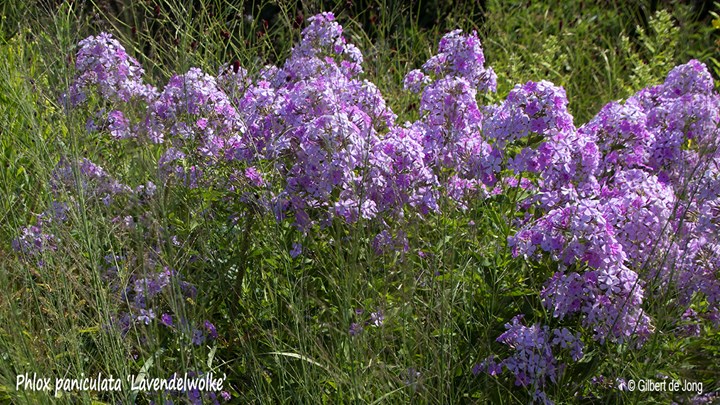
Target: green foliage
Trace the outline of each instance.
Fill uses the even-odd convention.
[[[627,58],[633,66],[633,72],[630,76],[630,83],[626,86],[628,94],[636,89],[648,84],[659,84],[666,71],[673,66],[675,59],[675,53],[678,48],[679,35],[680,29],[674,26],[671,15],[666,10],[660,10],[650,19],[649,26],[650,34],[642,26],[637,26],[638,40],[642,48],[639,52],[635,52],[630,44],[630,39],[624,35],[621,40],[623,50],[628,54]]]
[[[715,73],[716,83],[716,87],[720,81],[720,61],[716,57],[720,51],[720,38],[717,38],[720,31],[720,3],[715,2],[714,7],[716,11],[711,11],[710,14],[713,18],[711,22],[711,30],[708,36],[715,38],[714,43],[709,46],[707,51],[711,53],[711,54],[708,58]]]

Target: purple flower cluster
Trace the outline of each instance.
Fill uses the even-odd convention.
[[[77,76],[70,89],[69,94],[70,103],[75,107],[87,101],[87,91],[95,86],[100,96],[113,102],[128,102],[134,98],[152,97],[155,92],[153,87],[143,84],[142,77],[144,72],[137,60],[128,55],[120,43],[109,34],[102,33],[96,37],[91,36],[79,42],[75,65]]]
[[[136,139],[169,144],[159,162],[162,173],[177,178],[188,187],[199,187],[213,167],[231,162],[244,169],[251,183],[258,187],[280,184],[281,190],[273,193],[271,204],[278,219],[290,216],[298,227],[305,230],[314,224],[326,225],[336,217],[348,223],[386,216],[403,216],[407,206],[423,215],[437,211],[440,185],[438,176],[446,166],[453,169],[454,197],[484,193],[484,184],[492,184],[499,169],[500,153],[483,140],[480,132],[482,115],[475,100],[476,92],[495,91],[496,75],[484,65],[484,57],[477,34],[465,35],[456,30],[442,38],[437,55],[426,62],[416,81],[424,87],[421,104],[422,120],[397,126],[394,114],[373,82],[361,79],[363,56],[356,46],[348,42],[331,12],[309,18],[301,40],[282,67],[265,67],[254,80],[239,66],[224,66],[216,79],[193,67],[186,74],[173,76],[161,92],[143,84],[140,67],[108,33],[81,42],[73,94],[83,94],[94,85],[101,97],[127,105],[133,97],[148,106],[139,121],[120,107],[98,115],[100,126],[94,123],[88,128],[105,130],[114,139]],[[255,170],[259,161],[268,162],[279,177]]]
[[[209,340],[214,340],[218,338],[218,333],[215,325],[206,319],[200,327],[193,326],[193,322],[178,314],[173,314],[171,302],[176,299],[196,299],[197,291],[193,285],[183,280],[180,274],[166,266],[160,271],[146,270],[144,275],[132,275],[129,280],[129,286],[121,290],[119,296],[119,305],[126,304],[126,309],[119,311],[114,317],[114,321],[110,326],[118,329],[124,337],[133,328],[141,328],[157,322],[171,333],[183,336],[192,344],[198,346]],[[118,278],[108,268],[108,275],[106,279],[112,290],[117,290]],[[110,257],[109,264],[123,259]],[[155,261],[151,259],[150,266]],[[128,267],[132,263],[125,263]]]
[[[443,76],[448,77],[453,76],[466,80],[470,86],[480,92],[495,91],[497,86],[497,77],[493,70],[484,66],[485,59],[481,44],[476,32],[474,31],[469,35],[463,35],[461,30],[454,30],[443,37],[439,42],[438,53],[428,60],[423,66],[423,70],[428,74],[434,74],[439,77]]]
[[[84,193],[84,198],[87,200],[101,201],[108,206],[112,203],[114,197],[121,195],[130,195],[134,192],[131,187],[121,183],[110,175],[100,166],[85,158],[75,163],[63,158],[55,168],[52,174],[51,186],[56,195],[63,193],[68,193],[72,196],[78,192]]]
[[[492,69],[484,67],[484,55],[477,34],[463,35],[459,29],[445,35],[440,41],[438,54],[429,59],[420,70],[413,70],[405,78],[405,88],[420,94],[420,119],[410,125],[416,139],[422,146],[424,162],[442,182],[448,181],[452,186],[448,195],[462,204],[463,199],[485,185],[493,185],[500,170],[501,154],[499,150],[488,143],[482,132],[484,115],[477,103],[477,94],[496,90],[496,76]]]
[[[351,323],[349,330],[350,336],[356,336],[360,334],[364,331],[364,326],[379,327],[383,326],[385,320],[385,316],[382,310],[378,309],[370,314],[370,318],[365,320],[364,322],[355,322]],[[360,317],[364,314],[365,310],[361,308],[359,308],[354,311],[356,316]]]
[[[164,270],[158,273],[136,278],[134,280],[131,287],[128,287],[128,298],[132,297],[134,305],[138,308],[142,309],[147,307],[148,302],[158,295],[169,286],[171,281],[178,276],[176,272],[166,267]]]
[[[12,241],[12,245],[13,249],[25,255],[34,256],[42,254],[42,252],[50,250],[51,251],[56,249],[56,239],[54,235],[50,233],[43,232],[42,222],[38,220],[36,225],[27,226],[22,228],[21,235]]]
[[[514,255],[529,258],[550,257],[558,262],[558,270],[546,284],[541,294],[545,305],[558,320],[566,322],[576,318],[600,342],[613,341],[642,343],[654,329],[650,317],[642,308],[646,288],[658,294],[672,294],[680,298],[677,303],[686,309],[680,334],[700,334],[699,321],[708,320],[718,323],[720,299],[718,221],[720,217],[720,162],[718,148],[720,113],[720,97],[713,92],[712,79],[703,64],[692,61],[674,69],[663,84],[642,90],[623,103],[614,102],[605,106],[594,119],[577,130],[568,122],[558,128],[545,127],[540,123],[528,130],[529,120],[543,116],[536,105],[526,112],[532,101],[524,100],[513,110],[511,96],[486,119],[485,129],[491,137],[513,146],[540,134],[538,148],[526,147],[507,161],[514,174],[529,175],[536,185],[536,194],[520,205],[526,207],[535,206],[543,214],[538,217],[527,216],[517,233],[508,239]],[[696,296],[706,301],[702,314],[689,306]],[[503,339],[513,349],[517,341]],[[559,111],[562,102],[549,109]]]
[[[581,132],[577,132],[567,108],[568,103],[564,89],[546,81],[530,82],[516,86],[501,105],[488,107],[485,112],[488,116],[483,129],[486,137],[493,140],[494,147],[501,152],[503,163],[517,175],[525,177],[539,175],[538,186],[543,193],[542,200],[548,205],[561,197],[557,194],[562,192],[562,188],[571,182],[580,183],[591,182],[597,153],[596,146]]]
[[[582,323],[594,331],[596,340],[623,340],[634,337],[646,337],[653,329],[648,316],[641,310],[644,284],[658,276],[664,286],[679,282],[678,289],[687,299],[700,290],[707,298],[713,311],[717,311],[718,281],[710,269],[717,268],[717,254],[708,254],[716,245],[718,239],[705,231],[705,224],[715,231],[712,219],[689,214],[695,211],[710,214],[719,194],[710,188],[718,185],[718,156],[717,147],[719,98],[712,91],[712,81],[706,69],[695,60],[674,69],[664,84],[640,91],[623,104],[611,103],[604,107],[596,117],[578,130],[568,127],[567,132],[575,141],[568,144],[560,138],[543,136],[552,151],[565,151],[565,159],[553,161],[551,165],[524,165],[523,170],[539,173],[537,200],[546,213],[538,219],[525,223],[510,242],[515,254],[530,257],[548,254],[560,262],[560,271],[551,278],[542,294],[548,307],[560,319],[572,314],[581,314]],[[690,260],[696,247],[706,261],[701,264]]]
[[[191,68],[186,74],[173,76],[158,97],[153,100],[144,123],[144,128],[150,141],[157,143],[163,142],[166,134],[170,136],[175,147],[181,147],[187,144],[194,146],[194,152],[206,159],[216,159],[224,157],[224,152],[228,138],[245,131],[245,126],[235,108],[228,97],[218,86],[216,79],[197,68]]]
[[[41,268],[44,264],[41,255],[45,252],[51,252],[57,250],[59,240],[53,233],[53,228],[58,225],[65,223],[68,219],[68,205],[57,201],[53,201],[52,206],[42,213],[35,215],[35,221],[34,225],[29,225],[22,228],[19,236],[12,240],[11,246],[14,250],[22,255],[25,260],[32,260]]]
[[[259,159],[271,161],[282,178],[283,190],[274,197],[274,209],[279,220],[291,213],[298,227],[305,229],[318,222],[322,225],[337,217],[349,223],[377,217],[381,213],[401,214],[401,207],[408,205],[426,213],[437,209],[436,177],[417,156],[423,152],[414,129],[395,126],[395,116],[374,84],[360,79],[362,56],[359,50],[343,38],[341,27],[328,12],[308,19],[311,23],[303,32],[302,40],[293,50],[289,58],[280,69],[271,69],[257,82],[250,85],[238,102],[245,121],[249,123],[247,133],[233,140],[229,155],[252,162]]]
[[[563,371],[565,365],[557,363],[561,352],[567,352],[572,359],[576,361],[582,358],[584,346],[579,334],[573,334],[566,328],[552,330],[547,326],[542,326],[535,324],[529,327],[522,324],[522,315],[515,317],[505,325],[507,330],[496,339],[509,346],[514,351],[512,355],[499,362],[496,361],[494,356],[490,356],[474,368],[474,374],[483,371],[491,375],[499,375],[505,368],[515,376],[515,385],[534,389],[533,400],[548,404],[553,403],[542,390],[549,382],[556,383]]]

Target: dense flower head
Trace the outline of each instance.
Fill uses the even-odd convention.
[[[540,174],[540,190],[546,193],[556,194],[561,187],[592,183],[598,160],[598,151],[591,137],[575,130],[572,117],[567,109],[568,103],[564,89],[546,81],[517,85],[502,104],[485,109],[486,119],[483,125],[484,136],[493,142],[493,146],[504,155],[502,159],[515,174]]]
[[[636,169],[617,172],[603,187],[602,196],[605,202],[604,215],[609,220],[609,224],[616,230],[615,235],[626,254],[626,259],[633,268],[641,268],[659,252],[667,250],[671,231],[666,226],[671,219],[676,202],[676,197],[671,187],[659,181],[656,176],[645,171]]]
[[[663,84],[645,89],[630,98],[641,105],[647,117],[647,130],[655,137],[650,152],[649,165],[653,170],[660,171],[664,177],[676,184],[681,184],[694,175],[697,165],[703,162],[703,157],[717,153],[718,147],[720,115],[720,96],[713,91],[713,80],[705,65],[697,61],[693,60],[686,64],[676,67],[671,71]]]
[[[423,87],[431,82],[431,79],[419,69],[414,69],[407,74],[404,79],[404,88],[411,91],[415,93],[419,93]]]
[[[157,98],[151,105],[145,122],[148,138],[152,141],[158,143],[163,141],[166,134],[170,135],[174,144],[180,145],[195,141],[197,153],[206,158],[219,158],[229,137],[245,130],[245,126],[238,113],[226,94],[218,86],[216,79],[197,68],[192,68],[184,75],[174,75]]]
[[[478,92],[496,91],[496,77],[491,68],[485,68],[483,51],[476,33],[465,35],[458,29],[444,36],[439,43],[438,53],[432,57],[422,66],[422,70],[416,69],[407,74],[404,81],[406,89],[420,94],[420,108],[421,118],[412,125],[416,131],[422,133],[423,154],[427,165],[444,181],[449,177],[475,184],[479,182],[485,185],[494,185],[497,180],[496,175],[500,170],[502,154],[485,139],[482,133],[484,114],[478,105],[476,99]],[[464,187],[453,187],[452,196],[462,207],[470,196],[462,191],[471,189]],[[448,175],[439,175],[448,169],[452,172]]]
[[[423,115],[414,125],[415,130],[423,133],[422,140],[426,164],[437,174],[447,167],[463,179],[477,179],[488,185],[493,185],[496,180],[495,174],[500,170],[501,153],[483,139],[481,132],[483,116],[475,100],[476,92],[464,78],[448,77],[436,81],[428,85],[421,95],[420,110]]]
[[[479,132],[482,120],[482,115],[477,105],[476,98],[476,90],[471,87],[469,82],[463,78],[449,77],[435,82],[429,85],[421,95],[420,112],[425,114],[423,122],[427,127],[427,132],[433,131],[432,136],[439,146],[453,146],[459,136],[465,135],[469,132]],[[442,131],[442,127],[452,126],[450,130]]]
[[[97,116],[97,121],[93,119],[89,119],[86,128],[89,132],[94,132],[100,130],[107,130],[109,133],[112,139],[116,140],[132,138],[135,136],[136,128],[133,128],[130,121],[121,110],[112,110],[105,117],[102,109]]]
[[[558,272],[549,281],[542,293],[546,307],[552,310],[555,317],[561,319],[574,314],[580,314],[583,326],[591,328],[595,339],[603,343],[606,339],[621,342],[642,342],[653,330],[650,318],[641,308],[642,290],[636,286],[637,274],[628,269],[618,266],[608,270],[564,273]]]
[[[303,62],[318,63],[329,62],[326,57],[338,59],[336,67],[342,74],[348,77],[355,77],[362,72],[363,56],[359,49],[353,44],[348,43],[342,35],[343,29],[341,25],[336,22],[333,13],[325,12],[309,18],[310,25],[302,31],[302,38],[299,44],[293,48],[291,56],[286,64],[295,64],[300,68]],[[277,76],[284,80],[289,73],[291,78],[294,76],[286,70]]]
[[[151,97],[154,93],[153,88],[143,83],[142,76],[144,72],[137,60],[127,54],[121,44],[108,33],[102,33],[97,36],[91,36],[78,43],[79,49],[77,53],[75,66],[77,73],[69,92],[70,103],[74,106],[84,103],[87,98],[86,90],[96,85],[101,96],[113,102],[128,102],[135,97]]]
[[[446,180],[444,188],[448,198],[455,202],[458,208],[464,211],[468,209],[469,203],[476,200],[483,200],[491,194],[486,185],[476,179],[469,179],[463,178],[457,175],[454,175]]]
[[[438,76],[455,76],[467,80],[473,88],[480,92],[495,91],[497,77],[492,68],[485,68],[484,64],[485,60],[481,44],[476,32],[474,31],[469,35],[463,35],[461,30],[455,30],[445,35],[440,41],[437,54],[431,58],[422,67],[428,73],[432,73]]]
[[[419,134],[412,128],[395,127],[374,145],[369,159],[370,169],[368,176],[367,195],[374,201],[380,211],[397,210],[406,204],[416,209],[423,214],[439,210],[437,190],[439,186],[437,177],[424,162],[424,153]]]
[[[705,65],[697,60],[691,60],[687,63],[676,67],[670,71],[662,89],[663,96],[668,97],[678,96],[689,93],[695,93],[710,94],[714,92],[714,82]]]
[[[539,135],[545,138],[551,138],[558,133],[574,131],[573,119],[567,109],[568,102],[564,89],[547,81],[531,82],[521,85],[516,85],[501,105],[493,110],[485,125],[486,136],[497,141],[501,147],[524,138],[532,133]]]
[[[561,352],[568,352],[570,358],[576,361],[583,357],[584,346],[578,334],[574,334],[566,328],[553,329],[537,324],[528,327],[522,323],[522,315],[513,318],[510,322],[505,324],[506,331],[498,337],[497,341],[509,346],[512,351],[511,355],[500,361],[496,361],[495,356],[491,356],[477,366],[477,370],[486,372],[491,375],[499,375],[504,369],[515,375],[515,385],[534,389],[535,400],[541,399],[542,403],[551,403],[542,390],[550,383],[557,383],[566,365],[559,362]]]
[[[581,199],[567,203],[562,207],[551,210],[544,216],[509,239],[515,254],[539,256],[545,252],[559,261],[563,270],[575,268],[579,264],[584,271],[561,271],[556,273],[546,286],[542,293],[546,307],[552,310],[554,316],[562,319],[573,314],[582,314],[581,323],[595,332],[595,338],[601,341],[608,339],[622,341],[636,337],[642,339],[648,335],[652,329],[649,317],[642,311],[643,291],[636,272],[626,266],[631,258],[636,262],[641,261],[642,243],[629,235],[634,229],[628,229],[623,234],[620,225],[624,214],[611,211],[624,201],[611,200],[606,203],[597,200]],[[649,228],[650,236],[657,237],[658,229]],[[629,259],[626,247],[633,253]]]
[[[247,131],[243,134],[236,134],[230,137],[227,143],[226,154],[227,159],[253,162],[258,159],[264,157],[270,158],[275,156],[274,142],[275,134],[281,133],[286,128],[280,116],[280,111],[285,104],[285,96],[281,94],[267,80],[261,80],[251,84],[236,103],[238,111],[247,126]]]
[[[311,119],[302,126],[286,132],[276,152],[287,157],[277,162],[277,166],[286,179],[286,186],[282,196],[287,198],[300,226],[309,225],[302,220],[311,211],[317,211],[321,216],[323,212],[330,213],[329,209],[335,205],[335,212],[349,222],[357,220],[358,210],[369,202],[359,201],[359,194],[363,179],[362,175],[356,173],[366,161],[371,141],[363,132],[351,115],[343,110]],[[331,202],[333,191],[342,188],[337,205]],[[373,211],[366,211],[363,216],[370,219],[374,216]]]
[[[603,107],[599,113],[588,123],[582,126],[579,131],[595,141],[603,160],[598,168],[597,175],[602,176],[618,167],[629,168],[647,168],[649,164],[650,154],[656,138],[647,128],[647,117],[642,107],[636,99],[629,99],[623,104],[612,102]]]
[[[305,51],[311,53],[317,52],[318,49],[329,48],[333,50],[340,48],[344,45],[345,41],[342,37],[343,29],[341,25],[335,20],[335,15],[331,12],[323,12],[307,19],[310,23],[302,32],[302,39],[300,45],[296,48],[298,52]]]

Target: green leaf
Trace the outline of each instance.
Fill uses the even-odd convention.
[[[295,353],[287,352],[268,352],[263,355],[270,355],[283,356],[298,359],[321,368],[329,373],[331,373],[329,368],[317,362],[306,356]]]

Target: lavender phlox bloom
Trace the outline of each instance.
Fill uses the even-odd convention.
[[[103,32],[96,36],[91,36],[80,41],[75,63],[76,76],[70,88],[68,96],[72,106],[78,106],[86,101],[88,89],[95,86],[100,96],[113,102],[120,103],[130,102],[132,98],[144,98],[151,99],[156,93],[153,87],[143,83],[142,77],[144,72],[137,60],[127,54],[124,48],[112,35]]]

